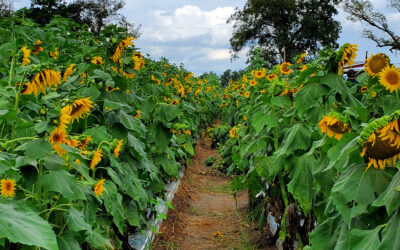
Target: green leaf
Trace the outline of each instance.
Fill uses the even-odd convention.
[[[21,243],[26,245],[42,247],[47,249],[56,250],[58,247],[55,233],[52,229],[51,225],[37,214],[24,208],[19,207],[15,204],[0,204],[0,238],[7,238],[12,242]]]
[[[254,128],[256,131],[256,133],[259,133],[266,125],[270,127],[276,127],[278,124],[278,119],[275,114],[265,114],[261,111],[259,111],[255,113],[252,118],[251,124]]]
[[[127,140],[128,140],[128,144],[135,150],[138,155],[135,155],[140,158],[143,157],[147,156],[146,152],[144,151],[145,147],[145,144],[139,140],[133,135],[130,133],[128,133]]]
[[[92,228],[90,224],[89,224],[85,221],[83,212],[76,209],[77,208],[71,207],[66,215],[66,218],[68,226],[70,230],[75,232],[84,231],[92,232]]]
[[[373,206],[380,206],[385,205],[388,213],[390,215],[399,208],[400,204],[400,192],[396,191],[396,189],[400,184],[400,172],[397,172],[395,176],[394,176],[386,190],[382,193],[380,197],[373,203]]]
[[[157,164],[161,165],[164,171],[170,176],[174,176],[174,177],[178,175],[180,168],[180,164],[171,159],[166,158],[168,157],[163,156],[159,156],[155,158],[156,165]]]
[[[65,170],[60,170],[58,171],[50,171],[50,173],[43,175],[41,179],[43,185],[47,190],[51,191],[55,191],[60,193],[69,200],[86,200],[85,196],[80,189],[77,188],[78,183],[75,183],[74,176]]]
[[[314,179],[312,174],[312,170],[314,163],[314,157],[310,156],[311,157],[302,156],[295,162],[299,162],[295,165],[292,178],[288,185],[288,191],[292,193],[294,198],[299,201],[300,205],[304,211],[306,217],[311,210],[315,191],[313,185]]]
[[[325,170],[326,171],[334,167],[340,172],[346,167],[352,163],[363,162],[363,159],[359,155],[360,151],[359,150],[358,138],[359,138],[357,133],[345,133],[339,142],[334,146],[328,150],[327,155],[331,160]]]
[[[296,150],[300,149],[305,150],[310,146],[311,142],[311,136],[312,134],[310,130],[305,126],[299,123],[293,126],[287,131],[282,143],[279,148],[275,153],[276,156],[289,155],[295,151]]]
[[[85,97],[90,97],[91,102],[92,101],[95,101],[101,94],[101,92],[94,86],[92,86],[88,88],[80,88],[77,92],[78,95]]]
[[[154,130],[153,132],[155,136],[154,139],[157,146],[162,150],[166,149],[168,146],[170,142],[172,136],[168,128],[165,127],[161,122],[157,122],[155,125]]]
[[[104,200],[104,204],[108,213],[110,213],[113,217],[113,221],[122,235],[125,231],[124,212],[122,205],[122,197],[120,193],[119,195],[117,188],[113,182],[107,180],[104,185],[104,190],[103,194]]]
[[[280,107],[290,107],[291,105],[291,101],[289,97],[285,95],[286,96],[280,96],[272,97],[271,100],[271,104],[273,104]]]
[[[100,127],[96,127],[89,129],[88,128],[85,132],[85,135],[90,135],[95,143],[99,143],[102,141],[111,141],[113,138],[107,130],[105,126],[98,126]]]
[[[127,129],[139,132],[140,130],[141,132],[141,123],[140,119],[135,119],[133,116],[126,113],[122,111],[120,111],[119,114],[118,113],[120,123],[124,125]]]
[[[27,156],[33,159],[39,159],[44,157],[52,152],[52,147],[49,142],[43,139],[38,139],[28,142],[26,145],[26,156]]]
[[[95,78],[99,78],[105,81],[106,84],[113,88],[114,88],[115,84],[115,83],[110,74],[103,71],[99,69],[95,69],[94,71],[93,69],[94,76]]]
[[[153,115],[154,117],[154,119],[156,119],[164,123],[165,124],[172,121],[173,120],[179,115],[180,111],[179,107],[178,107],[175,105],[171,105],[163,103],[160,103],[156,108]]]
[[[344,222],[342,217],[338,214],[328,218],[321,224],[311,232],[310,237],[310,243],[313,250],[320,250],[333,249],[338,250],[342,249],[345,250],[350,249],[349,246],[350,241],[349,236],[349,230],[347,226]]]
[[[57,240],[58,246],[60,250],[76,250],[81,249],[80,245],[77,239],[74,235],[70,234],[66,234],[68,235],[62,235],[62,237],[58,237]]]
[[[398,236],[399,232],[400,224],[400,219],[399,210],[397,210],[389,220],[386,226],[382,232],[382,240],[379,249],[385,250],[388,249],[400,249],[400,240]]]
[[[374,229],[370,230],[365,230],[355,229],[351,230],[350,235],[350,249],[374,250],[378,249],[379,245],[380,245],[379,232],[382,228],[382,226],[379,226]]]
[[[91,235],[90,234],[87,240],[92,248],[95,249],[103,249],[105,250],[112,249],[114,248],[109,239],[102,234],[98,229],[95,229]]]
[[[335,184],[332,189],[332,195],[334,203],[347,224],[350,225],[351,219],[367,212],[367,208],[386,188],[390,181],[390,175],[384,171],[365,171],[365,164],[353,164],[342,173],[339,180]]]
[[[317,107],[319,105],[318,101],[321,96],[326,95],[329,93],[329,89],[324,85],[323,85],[319,82],[312,82],[308,83],[295,94],[294,97],[295,104],[299,113],[303,113],[303,112],[308,110],[313,107]]]

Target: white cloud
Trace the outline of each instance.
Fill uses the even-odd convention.
[[[231,58],[230,52],[229,49],[218,49],[206,48],[208,49],[204,49],[204,54],[206,55],[200,58],[198,59],[200,60],[227,60]]]
[[[234,11],[234,7],[218,7],[210,11],[205,11],[194,5],[186,5],[176,9],[172,12],[168,12],[163,10],[156,10],[151,13],[151,24],[143,24],[143,38],[163,42],[168,42],[193,38],[198,37],[202,37],[202,42],[215,46],[216,45],[225,45],[229,42],[229,38],[232,33],[232,25],[226,23],[226,21]]]

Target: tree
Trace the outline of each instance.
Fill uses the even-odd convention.
[[[232,71],[231,69],[227,69],[220,77],[221,81],[221,86],[226,87],[231,79],[233,80],[231,81],[236,81],[240,79],[241,76],[245,73],[244,70],[236,71]]]
[[[12,15],[13,11],[13,5],[14,1],[12,0],[0,0],[0,17],[8,17]]]
[[[339,45],[336,43],[341,28],[339,23],[331,17],[337,13],[335,6],[339,1],[323,0],[248,0],[242,11],[236,8],[236,12],[229,18],[228,22],[233,24],[234,31],[230,40],[231,47],[235,55],[245,47],[250,47],[250,51],[259,48],[267,63],[275,64],[292,58],[297,55],[306,51],[310,54],[314,54],[319,50],[321,46],[328,46],[336,48]]]
[[[364,37],[370,39],[376,43],[378,47],[389,47],[390,51],[393,52],[393,50],[400,50],[400,37],[396,35],[392,29],[390,29],[386,18],[384,14],[375,11],[370,1],[366,0],[362,1],[358,0],[347,0],[344,4],[344,10],[351,15],[347,18],[354,22],[360,21],[369,25],[372,29],[366,29],[362,32]],[[390,0],[390,6],[400,12],[400,0]],[[377,35],[376,31],[380,31],[381,36]]]

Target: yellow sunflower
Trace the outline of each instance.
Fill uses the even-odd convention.
[[[388,66],[382,70],[378,75],[379,77],[379,82],[387,89],[385,90],[390,90],[391,93],[396,90],[397,91],[400,87],[400,72],[398,68],[396,68],[396,66]]]
[[[141,118],[141,111],[140,110],[136,110],[136,116],[135,114],[134,118]]]
[[[21,91],[21,94],[30,94],[34,93],[34,90],[30,82],[28,82],[24,84]]]
[[[33,94],[34,93],[37,97],[37,95],[42,92],[45,93],[46,86],[47,87],[57,87],[60,82],[61,74],[60,72],[55,72],[55,71],[51,69],[47,69],[35,74],[35,75],[31,80],[30,86]]]
[[[246,98],[250,98],[250,92],[248,91],[246,91],[244,95],[245,95]]]
[[[399,123],[400,111],[397,111],[391,115],[382,117],[375,120],[366,126],[363,130],[360,136],[359,142],[364,147],[360,155],[362,157],[366,156],[369,160],[366,170],[373,166],[377,169],[385,169],[386,165],[394,167],[397,159],[400,159],[400,136]]]
[[[363,93],[367,92],[368,91],[368,87],[367,86],[363,86],[360,88],[360,92]]]
[[[49,54],[55,61],[57,59],[59,55],[58,48],[57,49],[56,47],[54,52],[50,51]]]
[[[123,139],[122,139],[120,140],[119,140],[115,148],[113,153],[115,157],[119,157],[119,156],[123,142]]]
[[[277,77],[279,77],[274,73],[272,73],[267,76],[267,80],[271,81]]]
[[[74,69],[75,64],[70,64],[66,69],[63,75],[63,82],[66,82],[67,81],[67,77],[71,76],[77,69],[76,68]]]
[[[265,69],[263,70],[253,70],[251,73],[253,77],[258,78],[263,78],[266,76],[266,72]]]
[[[102,65],[103,64],[103,60],[102,57],[98,56],[97,56],[93,57],[93,58],[91,62],[93,64],[98,64]]]
[[[302,72],[306,70],[308,68],[307,65],[302,65],[299,70]]]
[[[255,79],[251,79],[249,82],[249,85],[252,86],[256,86],[257,82]]]
[[[63,149],[61,145],[63,144],[67,144],[67,135],[65,129],[64,129],[57,127],[50,135],[49,139],[52,146],[53,150],[55,150],[60,157],[68,152],[64,149]]]
[[[81,98],[74,101],[71,105],[67,105],[62,109],[61,114],[64,115],[69,115],[71,118],[73,123],[76,118],[77,122],[79,119],[84,117],[90,113],[91,109],[92,107],[93,109],[93,102],[89,99],[92,97],[89,97],[85,98]]]
[[[179,100],[175,99],[174,99],[168,104],[173,105],[179,104]]]
[[[298,58],[296,62],[297,63],[301,63],[304,59],[306,55],[306,53],[302,53]]]
[[[369,58],[367,58],[365,65],[365,70],[368,74],[369,75],[373,77],[377,77],[380,72],[389,65],[389,59],[386,54],[381,53],[379,53],[375,55],[372,54]]]
[[[351,131],[351,130],[348,125],[345,117],[335,112],[330,112],[327,116],[323,116],[323,118],[319,123],[319,127],[322,133],[323,133],[332,138],[334,135],[335,139],[340,140],[344,134]]]
[[[291,63],[289,62],[285,62],[280,65],[279,66],[280,73],[285,74],[289,74],[293,71],[292,70],[291,68],[287,68],[291,66]]]
[[[31,51],[31,50],[26,48],[28,47],[26,46],[25,46],[20,49],[24,52],[23,53],[22,66],[24,66],[32,61],[29,59]]]
[[[377,96],[377,92],[375,91],[371,91],[370,94],[371,98],[375,98]]]
[[[102,155],[103,157],[102,151],[101,149],[97,149],[94,153],[94,155],[91,161],[90,165],[90,169],[93,170],[94,170],[94,168],[102,159]]]
[[[355,58],[356,60],[358,48],[357,50],[358,45],[346,43],[346,44],[343,45],[339,50],[336,58],[338,62],[338,75],[341,75],[343,72],[343,67],[346,65],[350,66],[354,64],[355,62]]]
[[[97,184],[96,184],[94,188],[94,191],[96,195],[97,196],[103,195],[102,194],[104,190],[104,186],[103,186],[105,182],[105,179],[103,178],[100,180],[99,180]]]
[[[40,51],[43,51],[43,47],[42,47],[39,45],[43,43],[38,39],[37,38],[36,45],[35,43],[33,52],[36,56]]]
[[[14,197],[15,195],[16,183],[14,180],[7,178],[8,179],[3,179],[1,180],[1,184],[0,191],[2,196],[5,197]]]
[[[229,132],[231,138],[239,137],[238,136],[236,133],[236,126],[234,126]]]

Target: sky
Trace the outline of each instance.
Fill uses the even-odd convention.
[[[242,52],[238,59],[231,60],[229,40],[233,30],[232,25],[225,21],[235,12],[235,8],[242,9],[247,0],[126,0],[126,5],[121,12],[128,20],[136,25],[141,25],[141,36],[135,41],[135,45],[145,54],[149,54],[151,58],[156,59],[164,57],[176,65],[184,64],[186,69],[193,72],[197,75],[211,71],[221,74],[227,69],[238,70],[246,68],[246,51]],[[375,54],[381,52],[388,54],[392,63],[400,66],[400,54],[393,54],[388,49],[378,48],[374,42],[362,37],[362,31],[365,26],[360,23],[353,23],[345,18],[349,15],[339,8],[339,13],[335,18],[343,25],[338,42],[340,46],[345,42],[359,44],[359,48],[357,61],[364,61],[366,52]],[[385,14],[390,28],[395,31],[400,30],[400,12],[388,7],[390,0],[372,0],[375,9]],[[30,0],[15,0],[15,10],[30,5]]]

